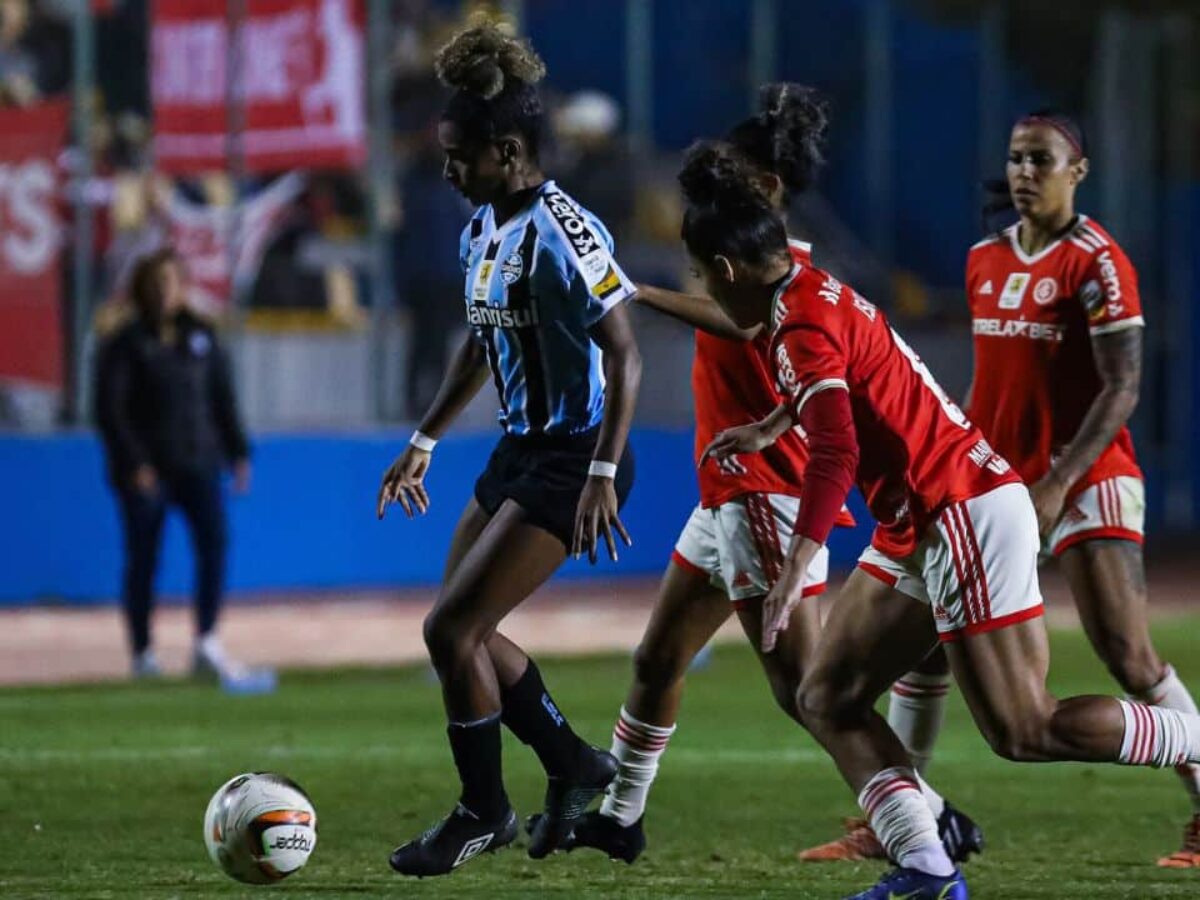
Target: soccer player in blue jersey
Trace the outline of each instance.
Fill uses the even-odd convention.
[[[606,228],[544,175],[537,159],[545,116],[536,87],[545,67],[530,46],[485,23],[459,33],[436,57],[439,77],[454,90],[439,127],[447,180],[479,208],[463,232],[460,250],[470,333],[457,352],[429,410],[406,448],[382,477],[377,514],[396,501],[409,516],[426,511],[429,499],[423,483],[438,438],[491,375],[499,396],[502,436],[454,533],[439,598],[425,622],[425,640],[442,685],[451,749],[463,785],[458,805],[442,822],[393,852],[390,865],[404,875],[444,875],[475,856],[511,843],[519,830],[501,778],[501,723],[534,749],[548,774],[545,808],[531,839],[529,854],[540,859],[560,845],[590,801],[601,793],[617,773],[616,758],[577,737],[543,685],[537,666],[497,629],[503,618],[554,573],[569,553],[594,560],[601,538],[616,561],[616,537],[630,542],[617,514],[633,483],[633,461],[626,446],[642,365],[624,304],[636,290],[612,258],[612,240]]]

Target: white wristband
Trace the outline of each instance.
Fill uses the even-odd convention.
[[[437,444],[437,440],[417,430],[413,434],[410,439],[410,444],[414,447],[425,452],[432,452]]]
[[[618,467],[616,463],[593,460],[590,464],[588,472],[589,476],[614,479],[617,473]]]

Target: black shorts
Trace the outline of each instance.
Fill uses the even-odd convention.
[[[476,482],[474,493],[479,506],[489,515],[494,515],[506,499],[511,499],[522,507],[531,523],[558,537],[569,551],[574,533],[574,522],[580,495],[587,478],[599,432],[596,428],[576,435],[562,436],[537,435],[531,436],[504,435],[493,451],[485,469]],[[627,445],[618,467],[614,485],[619,506],[623,506],[635,480],[633,454]]]

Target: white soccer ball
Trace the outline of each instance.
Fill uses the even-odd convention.
[[[286,777],[271,773],[249,773],[236,776],[218,789],[208,804],[204,824],[204,839],[210,856],[216,865],[232,878],[246,883],[263,884],[276,882],[299,870],[306,864],[315,847],[317,839],[317,817],[310,799],[299,786]]]

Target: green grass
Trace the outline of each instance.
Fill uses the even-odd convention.
[[[709,667],[691,677],[680,729],[672,743],[648,814],[649,852],[632,868],[583,852],[534,863],[520,849],[477,860],[449,878],[410,882],[391,875],[385,860],[392,845],[424,829],[451,805],[456,790],[443,729],[439,694],[424,669],[287,674],[277,695],[232,699],[191,684],[0,690],[0,897],[168,898],[258,896],[265,890],[295,898],[378,896],[431,897],[840,897],[875,880],[880,865],[801,866],[793,861],[794,849],[834,836],[842,816],[855,812],[851,796],[814,743],[776,711],[746,647],[720,649]],[[931,776],[953,800],[986,826],[989,853],[968,868],[973,896],[981,898],[1200,898],[1200,873],[1156,869],[1155,856],[1174,848],[1188,808],[1173,774],[1081,765],[1019,766],[998,760],[980,740],[955,697]],[[250,889],[229,881],[208,862],[201,836],[201,819],[211,791],[235,772],[256,769],[281,770],[306,787],[320,815],[320,842],[308,867],[278,888]],[[579,732],[605,745],[630,669],[625,657],[542,662],[548,682]],[[1077,633],[1055,634],[1053,684],[1059,692],[1109,691],[1111,685]],[[1200,685],[1200,618],[1164,620],[1157,633],[1161,650],[1193,685]],[[538,807],[543,783],[531,752],[511,740],[505,747],[509,792],[522,815]]]

